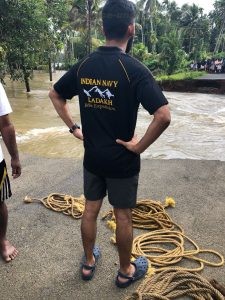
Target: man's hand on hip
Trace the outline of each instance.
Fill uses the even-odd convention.
[[[138,140],[137,135],[134,135],[134,136],[130,141],[126,142],[122,140],[118,139],[116,141],[117,143],[122,145],[130,151],[135,153],[138,154],[139,154],[136,148],[137,143],[138,145]]]

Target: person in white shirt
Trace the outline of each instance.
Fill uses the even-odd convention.
[[[7,240],[6,236],[8,220],[8,211],[4,200],[8,199],[12,195],[11,191],[9,178],[7,172],[6,164],[4,158],[2,150],[0,145],[0,254],[4,261],[8,262],[12,260],[17,256],[18,252],[16,248]],[[0,130],[1,136],[5,144],[9,154],[11,158],[11,162],[12,174],[13,178],[18,178],[21,174],[21,166],[16,142],[15,131],[14,127],[10,120],[9,115],[12,111],[11,107],[4,89],[0,82]]]

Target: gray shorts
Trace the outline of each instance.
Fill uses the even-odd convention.
[[[84,195],[86,199],[90,201],[94,201],[102,199],[108,194],[109,203],[116,208],[134,208],[136,205],[137,197],[137,193],[139,174],[128,178],[107,178],[96,175],[88,171],[84,167]]]

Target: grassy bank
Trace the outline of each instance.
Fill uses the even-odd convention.
[[[189,80],[197,78],[202,76],[208,73],[204,71],[189,71],[187,72],[183,72],[170,75],[162,75],[156,76],[156,80],[159,81],[172,80],[176,81],[177,80]]]

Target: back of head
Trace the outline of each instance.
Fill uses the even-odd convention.
[[[135,14],[136,12],[136,8],[133,2],[126,0],[108,0],[103,8],[102,14],[103,26],[104,32],[107,40],[119,40],[123,39],[126,35],[127,31],[129,25],[134,23]]]

